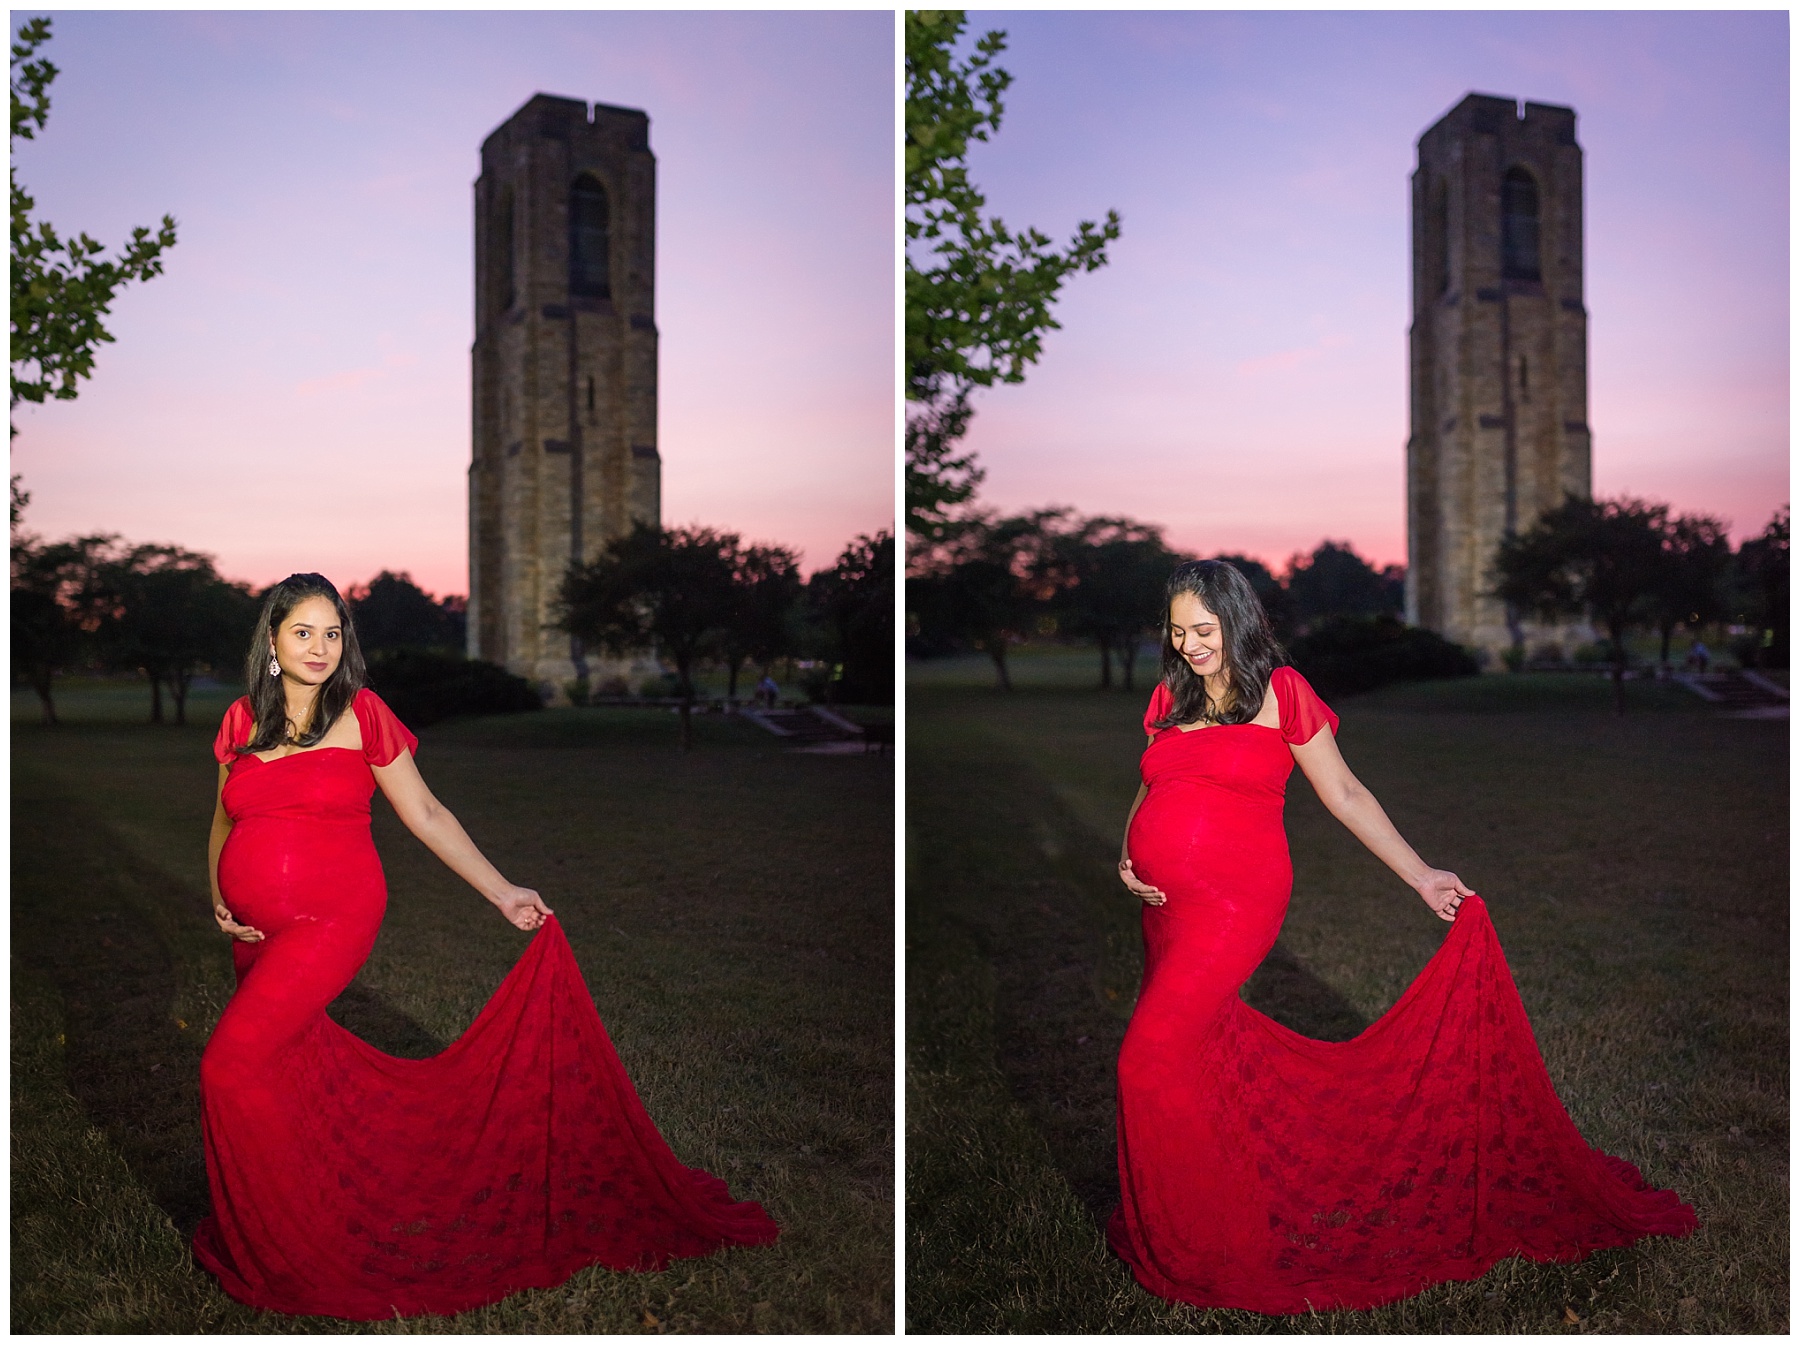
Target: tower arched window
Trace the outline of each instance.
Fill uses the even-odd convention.
[[[1515,167],[1506,172],[1502,187],[1503,276],[1508,279],[1541,281],[1539,192],[1536,180],[1525,168]]]
[[[494,272],[493,291],[496,313],[503,313],[511,309],[515,301],[514,224],[513,193],[509,187],[501,192],[496,209],[494,237]]]
[[[1431,186],[1429,204],[1427,257],[1433,296],[1441,296],[1446,293],[1451,284],[1448,191],[1446,182],[1440,177]]]
[[[583,174],[575,180],[571,190],[570,205],[571,262],[570,287],[572,294],[600,298],[610,297],[609,232],[609,211],[607,195],[603,186],[591,175]]]

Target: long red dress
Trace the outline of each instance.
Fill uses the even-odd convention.
[[[648,1270],[728,1245],[772,1243],[778,1228],[757,1203],[732,1201],[723,1181],[679,1163],[655,1129],[617,1058],[557,921],[549,918],[468,1031],[433,1059],[409,1060],[386,1056],[333,1022],[325,1012],[370,954],[386,903],[384,876],[370,835],[371,765],[386,765],[417,742],[374,693],[364,689],[354,699],[364,747],[310,749],[266,762],[233,752],[253,731],[247,699],[229,708],[214,753],[231,767],[221,801],[233,824],[219,862],[220,892],[236,920],[264,932],[261,943],[233,942],[238,986],[205,1048],[201,1064],[202,1120],[213,1208],[194,1236],[195,1255],[232,1297],[256,1307],[358,1320],[467,1310],[526,1288],[554,1286],[586,1264]]]
[[[1190,731],[1149,728],[1171,705],[1167,687],[1158,686],[1144,723],[1154,735],[1140,766],[1148,791],[1131,824],[1127,845],[1137,876],[1166,894],[1166,905],[1144,907],[1145,978],[1118,1062],[1118,1156],[1122,1203],[1108,1225],[1108,1241],[1146,1289],[1167,1299],[1274,1314],[1383,1305],[1440,1281],[1474,1279],[1507,1255],[1565,1262],[1651,1234],[1683,1235],[1696,1227],[1695,1213],[1672,1192],[1649,1189],[1635,1166],[1589,1147],[1557,1099],[1483,902],[1467,898],[1442,947],[1392,1008],[1351,1042],[1309,1040],[1244,1004],[1237,991],[1275,943],[1293,883],[1281,809],[1296,745],[1338,720],[1294,669],[1274,670],[1280,728],[1235,724]]]

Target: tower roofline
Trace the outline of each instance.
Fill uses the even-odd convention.
[[[520,106],[482,142],[482,151],[519,127],[538,134],[565,135],[567,128],[592,126],[603,120],[641,123],[634,133],[644,148],[648,148],[649,115],[643,110],[596,102],[590,105],[586,100],[538,92]]]
[[[1534,131],[1554,131],[1564,143],[1573,143],[1575,109],[1564,106],[1471,91],[1423,132],[1415,143],[1417,148],[1440,132],[1441,128],[1464,126],[1479,132],[1497,132],[1507,123]]]

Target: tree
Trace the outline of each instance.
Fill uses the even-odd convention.
[[[96,631],[102,660],[114,669],[142,671],[151,681],[151,723],[164,723],[162,692],[166,684],[174,701],[176,725],[185,724],[185,705],[192,678],[202,668],[233,669],[245,655],[259,606],[246,585],[222,579],[215,571],[213,557],[168,544],[140,544],[102,563],[94,575],[94,598],[108,612]]]
[[[830,685],[840,699],[856,703],[874,704],[891,703],[894,692],[894,573],[895,549],[893,532],[885,529],[873,535],[860,535],[843,550],[832,568],[815,572],[808,584],[808,600],[828,632],[832,658],[842,671]]]
[[[1403,579],[1396,566],[1380,572],[1356,553],[1350,543],[1326,541],[1321,542],[1308,557],[1297,554],[1290,559],[1285,585],[1295,619],[1303,624],[1337,616],[1373,616],[1385,613],[1397,614],[1403,609]]]
[[[1244,555],[1221,555],[1215,559],[1231,564],[1246,578],[1261,603],[1279,640],[1286,641],[1293,634],[1294,620],[1293,602],[1288,591],[1279,578],[1261,562]]]
[[[628,654],[654,645],[675,663],[680,697],[681,750],[691,750],[692,673],[697,660],[727,627],[731,619],[735,557],[741,544],[738,535],[701,527],[667,529],[639,521],[628,534],[613,540],[593,562],[571,564],[562,584],[558,627],[616,654]]]
[[[1647,618],[1649,601],[1664,570],[1664,537],[1668,527],[1667,506],[1632,499],[1602,500],[1572,498],[1540,517],[1530,530],[1502,540],[1494,563],[1497,581],[1493,594],[1518,610],[1534,610],[1550,620],[1562,615],[1582,615],[1607,631],[1613,652],[1613,678],[1616,712],[1624,714],[1622,682],[1627,659],[1624,641],[1625,631]]]
[[[1660,664],[1666,669],[1669,665],[1673,627],[1685,623],[1691,631],[1722,616],[1726,605],[1725,584],[1733,558],[1725,526],[1717,518],[1701,515],[1683,515],[1672,520],[1664,530],[1662,566],[1649,595],[1650,618],[1660,634]]]
[[[1117,517],[1093,517],[1062,530],[1048,529],[1042,549],[1045,565],[1055,589],[1052,606],[1067,634],[1095,640],[1101,652],[1100,688],[1111,689],[1113,654],[1118,653],[1125,690],[1132,691],[1135,664],[1144,633],[1160,621],[1159,608],[1168,574],[1180,558],[1165,545],[1160,527]]]
[[[358,642],[366,653],[397,649],[462,651],[466,626],[464,599],[453,597],[438,600],[415,584],[408,572],[395,573],[384,569],[365,585],[354,585],[344,594],[353,614]]]
[[[790,617],[800,599],[804,586],[799,572],[797,555],[789,548],[769,545],[733,548],[730,601],[726,622],[716,642],[728,674],[727,698],[736,700],[740,668],[748,661],[765,666],[789,651]]]
[[[15,675],[23,675],[38,695],[44,724],[58,724],[53,694],[54,677],[93,651],[95,635],[107,612],[96,600],[98,570],[116,553],[117,538],[111,535],[93,535],[47,545],[15,530],[11,546],[11,661]]]
[[[143,281],[162,273],[161,254],[176,242],[175,220],[166,214],[154,236],[146,226],[136,227],[116,260],[103,260],[104,246],[84,233],[65,239],[48,222],[31,220],[36,201],[18,184],[16,166],[9,173],[11,193],[11,405],[76,398],[79,379],[91,377],[98,345],[114,339],[102,323],[118,290],[131,281]],[[59,71],[49,60],[33,57],[52,32],[49,18],[35,18],[20,26],[11,47],[11,141],[32,140],[44,128],[50,105],[48,89]],[[12,506],[14,521],[28,498],[12,478]]]
[[[925,538],[935,537],[947,519],[946,508],[970,500],[981,475],[971,454],[956,455],[954,446],[968,426],[970,388],[1023,382],[1027,366],[1039,358],[1044,333],[1059,326],[1049,311],[1064,280],[1071,272],[1095,270],[1106,262],[1105,244],[1119,236],[1119,215],[1110,210],[1104,226],[1082,221],[1065,251],[1050,249],[1050,238],[1034,228],[1012,231],[998,218],[983,215],[987,200],[969,179],[966,156],[970,141],[986,141],[999,127],[1010,74],[993,63],[1005,46],[1004,32],[988,31],[960,63],[951,52],[967,21],[962,11],[906,11],[905,18],[907,93],[905,116],[906,255],[905,260],[907,443],[907,528]]]
[[[1744,541],[1735,558],[1733,579],[1740,622],[1753,627],[1759,633],[1746,661],[1772,667],[1787,667],[1789,654],[1789,507],[1783,504],[1760,536]]]
[[[1059,510],[997,520],[982,513],[945,527],[936,545],[922,558],[915,576],[908,581],[909,605],[917,614],[921,627],[932,642],[966,645],[986,654],[994,664],[999,688],[1012,691],[1007,659],[1010,647],[1029,634],[1035,617],[1042,609],[1047,591],[1040,553],[1047,518],[1057,517]]]

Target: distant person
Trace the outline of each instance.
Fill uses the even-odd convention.
[[[757,685],[756,690],[758,700],[772,711],[776,706],[779,694],[778,684],[766,672]]]
[[[1710,660],[1710,652],[1701,640],[1695,639],[1692,643],[1688,657],[1688,665],[1703,676],[1707,672]]]
[[[1167,581],[1163,675],[1143,721],[1149,740],[1118,866],[1126,887],[1143,902],[1144,981],[1117,1063],[1117,1134],[1121,1205],[1108,1222],[1108,1241],[1146,1289],[1169,1300],[1277,1314],[1379,1306],[1443,1281],[1472,1279],[1508,1255],[1561,1263],[1651,1234],[1683,1235],[1696,1227],[1694,1212],[1674,1192],[1648,1189],[1635,1167],[1589,1148],[1557,1099],[1482,901],[1456,874],[1426,865],[1343,761],[1335,740],[1338,718],[1288,666],[1248,580],[1225,561],[1189,561]],[[1390,1011],[1352,1042],[1305,1039],[1242,1002],[1238,990],[1276,942],[1293,879],[1282,816],[1285,787],[1296,761],[1328,809],[1452,927],[1438,953]]]
[[[212,1208],[193,1238],[196,1256],[233,1298],[259,1308],[364,1321],[475,1308],[527,1287],[553,1287],[587,1264],[642,1270],[730,1245],[773,1242],[778,1229],[757,1203],[732,1201],[723,1181],[681,1165],[658,1135],[610,1044],[561,929],[538,893],[505,880],[426,786],[413,761],[417,740],[365,684],[364,664],[345,602],[322,575],[293,574],[269,590],[251,644],[245,696],[229,707],[215,742],[219,786],[209,851],[215,919],[232,942],[238,985],[201,1057],[201,1105]],[[390,1058],[337,1025],[325,1012],[369,956],[386,904],[384,877],[370,834],[370,798],[377,783],[409,830],[520,929],[540,932],[469,1031],[442,1055],[418,1061]]]

